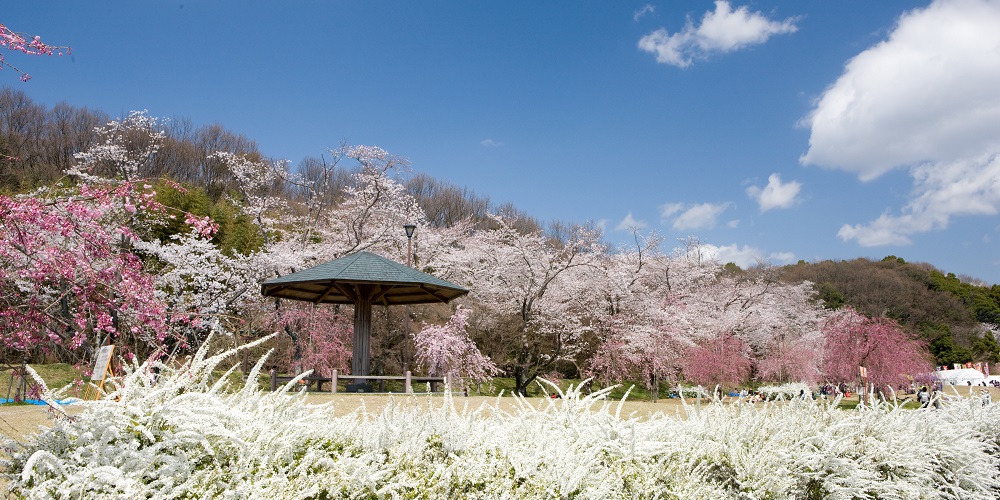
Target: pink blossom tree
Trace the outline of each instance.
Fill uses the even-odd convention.
[[[60,348],[67,352],[88,352],[110,337],[126,341],[125,351],[142,351],[161,343],[168,334],[164,303],[156,296],[152,276],[145,272],[140,258],[119,244],[122,238],[131,236],[130,228],[107,224],[112,195],[123,195],[120,190],[81,189],[81,193],[91,200],[0,197],[0,333],[0,339],[6,347],[25,352],[38,347],[44,351]]]
[[[352,315],[332,306],[310,304],[284,300],[280,305],[282,309],[280,314],[263,315],[256,327],[263,331],[278,331],[286,334],[279,340],[278,349],[272,361],[290,372],[297,373],[312,369],[318,375],[329,377],[335,369],[341,374],[348,373],[351,365],[353,330],[353,322]]]
[[[652,328],[633,323],[623,316],[615,319],[603,336],[604,340],[590,358],[586,373],[608,382],[619,382],[630,379],[641,381],[656,401],[659,382],[669,380],[676,374],[684,347],[671,329],[664,325]]]
[[[822,328],[825,336],[823,371],[827,378],[834,382],[851,382],[859,380],[859,367],[865,367],[871,385],[879,390],[889,387],[897,388],[908,384],[914,378],[930,372],[932,368],[930,355],[925,343],[904,331],[894,320],[887,318],[869,318],[848,307],[828,319]]]
[[[756,378],[763,381],[816,383],[820,381],[823,342],[822,325],[829,313],[812,299],[814,293],[811,282],[803,282],[798,284],[782,283],[761,300],[757,309],[759,317],[756,327],[748,337],[752,339],[751,346],[754,351],[756,364]]]
[[[7,26],[0,24],[0,47],[13,51],[20,52],[29,55],[56,55],[63,56],[64,50],[67,54],[72,50],[68,47],[49,45],[43,42],[39,36],[32,36],[10,30]],[[5,58],[4,54],[0,53],[0,70],[4,66],[8,67],[21,75],[19,80],[26,82],[31,79],[31,76],[9,63]]]
[[[451,373],[463,379],[476,383],[485,383],[501,372],[491,359],[482,353],[469,336],[466,329],[468,324],[469,310],[459,306],[445,325],[426,325],[414,335],[415,357],[417,363],[425,367],[431,376],[441,376],[447,373]]]
[[[632,228],[634,245],[624,246],[603,257],[599,272],[591,274],[590,284],[603,298],[602,309],[592,312],[594,329],[599,338],[599,347],[590,357],[585,372],[608,382],[620,382],[629,379],[641,381],[656,400],[659,382],[671,379],[677,373],[680,356],[686,347],[677,330],[663,317],[659,306],[663,296],[668,292],[668,281],[663,280],[665,257],[656,250],[662,240],[655,234],[641,235],[638,228]]]
[[[822,351],[817,346],[804,342],[785,341],[777,338],[773,347],[764,358],[757,363],[757,378],[764,381],[789,382],[804,382],[811,385],[816,383],[820,380],[821,374],[819,368]]]
[[[750,363],[755,378],[762,380],[791,380],[811,382],[818,380],[822,346],[821,324],[827,312],[812,300],[813,292],[811,283],[788,284],[778,280],[773,268],[763,264],[747,270],[722,266],[704,259],[703,253],[687,239],[688,246],[670,260],[668,298],[664,301],[662,311],[667,320],[678,329],[680,335],[691,343],[704,346],[718,341],[718,332],[726,332],[739,338],[746,347],[745,357]]]
[[[682,362],[683,377],[692,382],[705,386],[721,385],[726,386],[733,386],[748,380],[752,367],[749,348],[743,340],[731,332],[720,332],[716,337],[701,343],[689,349]]]
[[[168,295],[174,290],[163,288],[149,271],[146,260],[153,254],[137,249],[151,233],[150,228],[172,217],[182,217],[199,239],[209,238],[217,226],[209,219],[170,209],[156,201],[156,192],[143,175],[162,138],[155,121],[141,113],[132,113],[125,119],[113,121],[97,131],[102,140],[89,149],[75,154],[77,162],[67,173],[76,181],[72,187],[57,185],[27,195],[0,198],[0,310],[0,337],[5,346],[22,351],[58,352],[77,360],[86,359],[93,350],[110,339],[119,345],[118,353],[146,355],[170,340],[183,347],[184,341],[178,330],[198,325],[200,311],[171,311]]]

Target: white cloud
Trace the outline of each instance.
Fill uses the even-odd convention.
[[[641,50],[655,54],[657,62],[673,65],[684,68],[690,66],[697,59],[704,59],[716,53],[723,53],[766,42],[772,35],[796,32],[797,28],[793,17],[782,21],[772,21],[759,12],[750,12],[746,5],[733,10],[727,0],[717,0],[715,4],[715,11],[706,12],[698,26],[688,19],[682,31],[670,35],[665,28],[661,28],[642,37],[637,45]]]
[[[641,230],[645,229],[648,225],[643,221],[636,220],[630,211],[626,216],[615,228],[615,230],[620,231],[630,231],[634,229]]]
[[[744,269],[761,264],[775,264],[779,265],[788,264],[795,261],[795,254],[791,252],[773,252],[765,256],[761,249],[746,245],[740,246],[736,244],[717,246],[710,243],[701,243],[699,247],[699,255],[704,262],[708,260],[723,264],[731,262]]]
[[[851,225],[846,224],[838,231],[838,236],[845,241],[856,240],[861,246],[907,245],[911,243],[909,235],[948,228],[951,216],[984,215],[996,215],[1000,209],[1000,155],[992,154],[981,158],[965,159],[945,164],[926,164],[911,170],[915,180],[915,191],[899,216],[884,213],[877,219],[866,224]]]
[[[769,175],[767,187],[762,188],[755,186],[751,186],[746,189],[747,194],[758,203],[760,212],[765,212],[774,208],[788,208],[792,206],[797,202],[796,198],[801,189],[801,183],[794,181],[790,181],[786,183],[782,183],[780,175],[776,173]]]
[[[746,245],[740,246],[736,244],[717,246],[709,244],[703,244],[701,248],[703,258],[710,259],[722,264],[731,262],[744,269],[763,263],[779,264],[786,264],[795,261],[795,254],[791,252],[774,252],[766,255],[759,249]]]
[[[702,204],[694,205],[680,213],[674,220],[672,224],[673,229],[683,230],[707,228],[711,228],[715,226],[719,217],[732,203],[712,204],[707,202]]]
[[[711,259],[721,264],[732,262],[742,268],[748,268],[764,260],[762,252],[755,248],[745,245],[742,248],[735,244],[720,246],[707,244],[702,246],[702,252],[703,258]]]
[[[1000,142],[997,127],[1000,119],[1000,3],[978,0],[937,1],[925,9],[912,11],[902,16],[895,30],[887,40],[859,54],[847,63],[844,73],[821,96],[805,122],[811,129],[809,150],[801,159],[802,163],[840,169],[856,173],[864,180],[872,179],[894,168],[929,162],[947,162],[966,155],[971,151],[996,150]]]
[[[502,143],[488,138],[481,141],[480,140],[480,145],[484,147],[491,148],[502,146]]]
[[[774,252],[768,255],[768,260],[773,263],[780,264],[785,264],[790,263],[796,260],[796,255],[792,252]]]
[[[892,245],[897,246],[913,243],[906,234],[911,233],[914,226],[913,221],[905,217],[894,217],[884,213],[879,218],[866,224],[851,225],[845,223],[838,231],[837,236],[845,241],[856,240],[862,246],[866,247]]]
[[[838,80],[825,91],[804,123],[811,128],[809,151],[799,160],[806,165],[815,165],[854,173],[865,182],[895,168],[906,168],[914,182],[910,198],[898,215],[887,212],[868,224],[844,225],[837,234],[844,240],[855,240],[863,246],[910,244],[912,234],[945,229],[953,215],[995,215],[1000,209],[1000,165],[996,156],[1000,151],[1000,37],[1000,3],[982,0],[938,0],[926,8],[904,13],[888,39],[850,59]]]
[[[633,13],[633,18],[636,22],[645,15],[653,13],[655,11],[655,7],[650,4],[645,4],[642,8],[638,10]]]
[[[680,212],[684,207],[684,203],[670,203],[659,206],[659,210],[661,218],[664,221],[675,214]]]

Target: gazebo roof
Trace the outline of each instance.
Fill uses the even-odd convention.
[[[363,285],[375,285],[371,303],[384,305],[446,302],[468,293],[467,289],[369,252],[363,251],[290,274],[265,281],[261,289],[262,295],[316,303],[355,304],[361,287],[366,289],[365,293],[372,293],[370,288]]]

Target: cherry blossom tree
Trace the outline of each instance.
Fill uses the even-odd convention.
[[[716,332],[725,331],[741,336],[749,346],[758,349],[766,342],[770,333],[768,326],[776,324],[775,311],[765,300],[772,297],[775,291],[781,289],[778,282],[767,270],[755,270],[743,272],[727,272],[716,264],[714,275],[701,277],[683,300],[686,306],[687,321],[697,336],[697,332],[714,336]]]
[[[765,381],[818,383],[821,378],[821,369],[823,340],[822,325],[829,312],[814,299],[815,292],[810,281],[796,284],[781,283],[768,294],[760,299],[756,309],[758,313],[756,328],[746,333],[743,338],[751,339],[756,366],[756,378]]]
[[[281,310],[280,314],[268,314],[260,316],[256,328],[265,332],[283,332],[284,336],[280,337],[276,353],[271,361],[290,372],[297,373],[311,369],[319,376],[329,377],[336,368],[342,375],[348,373],[351,365],[353,330],[353,322],[352,315],[335,306],[319,305],[290,301],[282,301],[279,306]]]
[[[682,363],[684,378],[692,382],[706,386],[722,385],[727,386],[733,386],[748,380],[752,366],[749,347],[741,338],[731,332],[720,332],[716,337],[702,342],[688,350]]]
[[[301,226],[301,220],[295,216],[296,210],[290,206],[286,197],[279,196],[286,186],[300,184],[300,178],[288,170],[288,162],[253,159],[243,154],[222,151],[211,154],[211,158],[220,162],[233,178],[234,192],[229,195],[229,199],[242,213],[250,218],[259,229],[266,246],[274,245],[276,241],[289,240],[301,247],[306,241],[299,241],[296,226]],[[308,236],[303,236],[302,240],[308,240]]]
[[[688,340],[702,346],[717,342],[721,332],[738,337],[748,350],[745,355],[756,378],[763,380],[790,380],[812,382],[818,380],[822,340],[821,325],[827,312],[815,301],[811,283],[787,284],[779,281],[771,267],[760,266],[747,270],[727,268],[712,262],[695,263],[690,256],[696,253],[687,249],[671,260],[669,295],[663,310],[669,322],[677,327]]]
[[[475,383],[484,383],[500,373],[500,369],[478,349],[467,333],[469,310],[459,306],[445,325],[426,325],[414,336],[415,356],[416,362],[426,368],[431,376],[440,376],[449,373]]]
[[[213,156],[226,165],[236,180],[233,202],[259,226],[265,245],[258,254],[250,258],[265,278],[289,273],[354,252],[367,250],[396,259],[405,258],[405,241],[402,230],[403,223],[413,223],[423,227],[425,218],[418,204],[395,177],[407,171],[409,162],[378,147],[344,145],[331,151],[331,160],[315,166],[309,177],[288,171],[288,162],[277,162],[228,153],[218,153]],[[307,364],[308,342],[317,343],[319,333],[298,332],[293,325],[302,323],[281,316],[291,311],[290,306],[279,304],[272,307],[261,307],[256,310],[276,318],[257,320],[281,325],[295,345],[290,364],[296,366]],[[408,337],[387,332],[371,346],[393,352],[407,352]],[[417,248],[431,254],[431,245],[440,239],[431,234],[421,234]],[[355,169],[345,185],[338,184],[335,169],[351,169]],[[388,328],[400,330],[397,323]]]
[[[232,201],[259,226],[265,238],[267,252],[274,255],[275,274],[284,274],[321,262],[359,251],[365,250],[395,258],[405,254],[405,238],[401,237],[403,224],[410,223],[425,226],[425,217],[417,202],[394,177],[407,171],[410,162],[375,146],[343,146],[331,151],[332,160],[322,165],[322,171],[311,179],[289,171],[287,162],[272,162],[224,152],[216,153],[213,157],[223,162],[235,178],[238,194]],[[345,187],[333,182],[335,168],[352,168],[343,164],[348,160],[354,162],[356,170]]]
[[[0,47],[13,51],[20,52],[29,55],[53,55],[57,54],[61,57],[65,53],[69,54],[72,48],[61,46],[54,46],[44,43],[39,36],[32,36],[12,31],[6,26],[0,23]],[[0,70],[5,66],[10,68],[21,75],[20,80],[25,83],[32,77],[7,61],[4,54],[0,52]]]
[[[764,381],[789,382],[803,382],[812,385],[820,381],[821,375],[819,367],[822,360],[822,353],[821,346],[811,342],[801,340],[797,341],[780,337],[774,339],[774,345],[764,358],[757,362],[757,378]]]
[[[237,253],[227,254],[209,239],[215,227],[211,222],[199,231],[198,224],[203,224],[206,220],[189,217],[186,221],[193,226],[188,233],[174,235],[167,241],[151,240],[133,242],[135,249],[147,257],[147,268],[154,274],[157,293],[172,316],[190,318],[189,322],[175,326],[191,346],[197,346],[209,332],[228,334],[238,331],[247,317],[260,309],[259,285],[268,275],[259,254],[244,255]]]
[[[677,373],[680,356],[687,346],[661,312],[660,304],[667,289],[667,281],[663,279],[666,257],[656,251],[662,239],[655,234],[643,235],[635,228],[633,234],[634,246],[625,246],[602,258],[601,272],[592,274],[593,287],[603,296],[603,308],[593,312],[592,324],[601,344],[590,357],[586,373],[611,382],[621,382],[627,379],[642,381],[655,399],[659,382],[670,379]]]
[[[632,322],[624,314],[609,324],[604,325],[607,330],[603,336],[604,340],[590,358],[587,373],[610,382],[619,382],[630,379],[641,381],[656,401],[659,381],[668,381],[677,373],[685,348],[682,342],[668,326],[649,327],[640,322]]]
[[[77,163],[66,172],[83,182],[94,183],[122,182],[129,183],[149,179],[155,175],[152,170],[154,157],[161,148],[166,135],[162,121],[144,111],[132,111],[123,118],[113,120],[95,130],[98,142],[86,150],[73,154]]]
[[[118,353],[146,355],[168,341],[184,348],[186,339],[180,332],[198,327],[202,313],[215,313],[205,300],[197,307],[176,307],[178,303],[190,302],[185,295],[202,286],[200,272],[213,272],[213,279],[223,279],[210,266],[184,271],[184,276],[169,282],[170,271],[154,277],[147,266],[154,257],[167,257],[151,241],[152,228],[173,218],[182,218],[192,234],[174,254],[186,256],[193,266],[195,255],[208,256],[212,252],[204,245],[217,227],[210,219],[171,209],[158,202],[151,180],[145,177],[163,137],[156,120],[139,111],[97,129],[100,140],[90,148],[75,154],[76,164],[66,172],[74,184],[51,186],[26,195],[2,198],[0,213],[0,276],[2,301],[3,341],[6,346],[26,352],[37,349],[83,359],[105,342],[112,341],[119,345]]]
[[[107,223],[108,215],[114,212],[112,199],[127,195],[122,190],[102,190],[85,187],[79,191],[88,201],[69,198],[45,199],[38,197],[0,197],[0,301],[0,330],[5,347],[27,352],[37,347],[45,351],[61,348],[64,352],[89,351],[110,338],[126,340],[126,350],[141,350],[160,344],[168,334],[164,303],[155,296],[152,276],[145,272],[138,256],[118,244],[122,238],[132,235],[129,228]]]
[[[426,218],[415,198],[407,193],[404,185],[391,176],[409,170],[409,161],[375,146],[356,146],[343,149],[343,154],[357,162],[361,170],[354,176],[354,182],[345,188],[344,201],[337,206],[329,218],[333,222],[329,239],[338,256],[364,250],[393,255],[405,255],[405,239],[400,238],[402,225],[408,223],[426,227]]]
[[[565,242],[555,242],[539,232],[524,234],[513,228],[515,222],[498,214],[492,217],[495,228],[476,232],[465,240],[461,247],[452,250],[465,258],[458,282],[470,284],[472,298],[477,301],[480,309],[475,326],[492,359],[515,380],[515,391],[526,396],[528,385],[541,374],[548,373],[558,362],[575,362],[585,332],[590,331],[584,319],[593,311],[593,293],[586,280],[589,273],[599,266],[599,259],[603,252],[599,232],[577,227]]]
[[[932,370],[931,358],[925,343],[904,331],[894,320],[887,318],[868,318],[848,306],[827,320],[823,327],[825,338],[823,361],[823,371],[827,378],[834,382],[853,382],[859,380],[859,367],[865,367],[872,386],[880,390],[889,387],[897,388],[909,384],[912,379],[928,373]]]

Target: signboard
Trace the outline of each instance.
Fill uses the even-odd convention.
[[[104,379],[109,366],[110,359],[114,349],[114,345],[107,345],[100,348],[97,355],[91,377],[91,381],[98,380],[102,380]]]
[[[110,362],[112,354],[114,350],[114,345],[108,345],[100,348],[97,354],[91,376],[91,382],[84,394],[84,399],[90,399],[90,394],[93,394],[94,399],[98,399],[103,392],[104,383],[107,376],[110,371]]]

